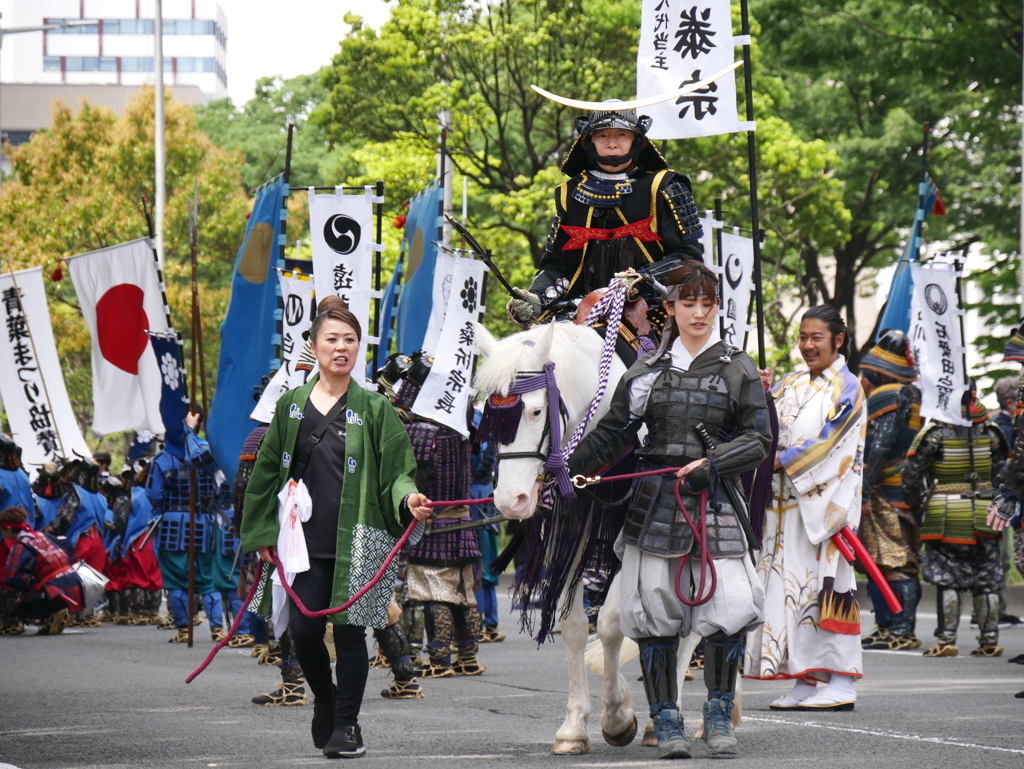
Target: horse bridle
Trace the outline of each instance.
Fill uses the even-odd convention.
[[[514,383],[508,391],[508,395],[520,397],[526,393],[546,388],[548,399],[548,419],[545,421],[543,431],[535,451],[503,452],[499,451],[496,455],[496,462],[511,459],[538,459],[543,461],[545,469],[552,475],[562,495],[569,498],[575,498],[575,492],[568,474],[567,459],[561,447],[563,421],[568,425],[568,414],[554,375],[555,362],[547,362],[543,371],[531,371],[519,372]],[[545,438],[549,439],[549,453],[544,453],[543,449]]]

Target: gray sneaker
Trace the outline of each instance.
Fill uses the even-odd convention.
[[[704,738],[707,744],[707,756],[714,758],[731,758],[739,755],[738,744],[731,723],[734,705],[732,699],[712,699],[703,704],[703,714]]]
[[[691,758],[691,746],[685,735],[683,720],[678,711],[673,709],[665,709],[654,717],[654,729],[657,742],[658,758],[665,759]]]

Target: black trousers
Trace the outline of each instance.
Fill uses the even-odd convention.
[[[337,691],[335,709],[335,724],[356,726],[367,680],[369,667],[364,626],[332,625],[336,655]],[[327,617],[307,618],[289,599],[289,629],[297,658],[308,686],[317,699],[329,698],[333,696],[329,653],[324,643]],[[331,604],[335,561],[331,559],[310,558],[310,571],[297,574],[292,587],[307,609],[315,611],[328,608]]]

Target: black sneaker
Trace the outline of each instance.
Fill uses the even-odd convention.
[[[330,740],[323,748],[323,755],[329,758],[352,758],[364,755],[365,751],[361,734],[361,728],[357,725],[349,725],[335,728]]]

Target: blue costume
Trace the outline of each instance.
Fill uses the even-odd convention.
[[[28,513],[31,520],[34,510],[33,497],[29,478],[23,469],[8,469],[0,468],[0,510],[15,506],[19,506]]]
[[[496,523],[477,529],[482,560],[481,573],[481,589],[476,591],[476,597],[484,625],[482,640],[492,641],[499,640],[497,630],[498,622],[496,588],[500,577],[490,569],[489,564],[498,556],[498,532]],[[496,452],[496,444],[485,442],[473,447],[471,458],[472,475],[471,494],[474,499],[491,497],[493,493],[493,475]],[[496,515],[493,503],[471,506],[470,510],[473,520],[480,520]],[[474,421],[478,423],[480,415],[475,415]]]
[[[200,594],[214,635],[221,631],[223,612],[221,596],[215,585],[213,576],[215,552],[214,517],[220,486],[216,476],[221,475],[213,459],[208,442],[200,438],[189,428],[185,426],[185,448],[167,442],[163,451],[155,457],[150,468],[146,492],[153,507],[162,517],[156,538],[157,555],[165,587],[168,591],[168,606],[176,628],[183,629],[188,625],[188,609],[190,470],[195,469],[197,483],[196,501],[194,582],[196,592]]]

